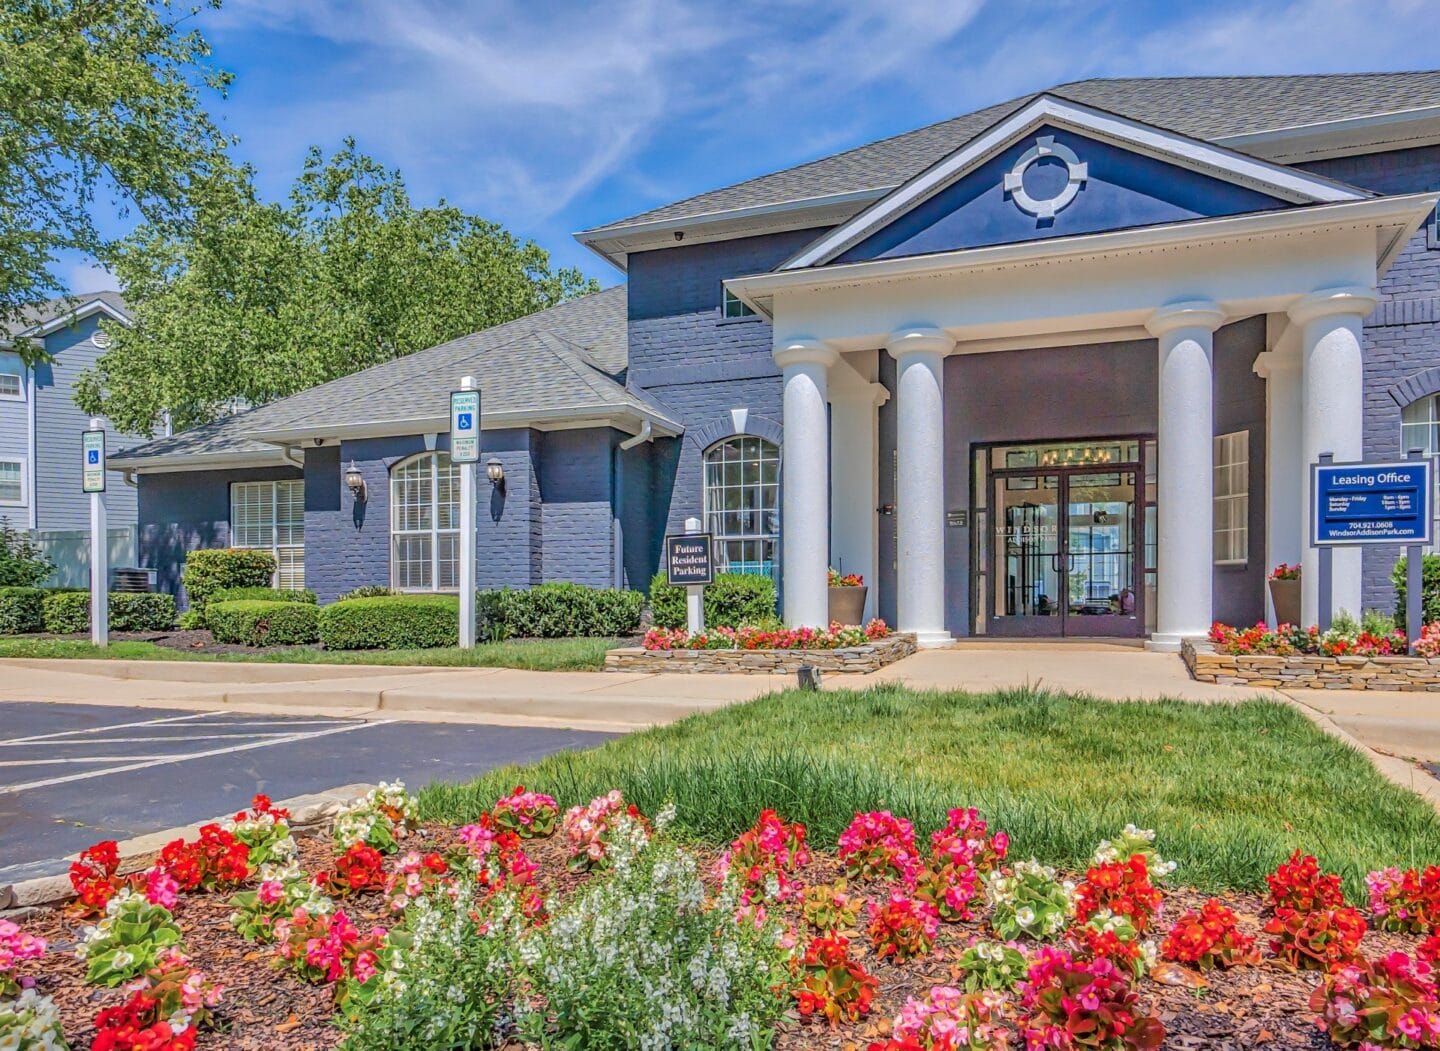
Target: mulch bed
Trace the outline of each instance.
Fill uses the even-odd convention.
[[[331,988],[307,984],[287,970],[273,969],[274,947],[251,945],[229,928],[228,894],[184,894],[175,912],[193,963],[225,986],[224,1000],[216,1013],[217,1028],[202,1031],[196,1047],[242,1051],[319,1051],[337,1046],[342,1033],[332,1026]],[[1209,972],[1201,983],[1198,971],[1165,962],[1138,984],[1143,1005],[1161,1017],[1168,1033],[1164,1047],[1177,1049],[1324,1048],[1331,1046],[1317,1028],[1307,1002],[1319,975],[1286,971],[1267,957],[1259,964]],[[924,995],[932,985],[957,983],[956,958],[973,936],[991,936],[982,923],[942,924],[935,950],[925,958],[898,964],[871,955],[863,932],[851,932],[851,952],[881,983],[869,1020],[832,1030],[823,1023],[785,1022],[775,1046],[784,1051],[862,1051],[870,1040],[882,1038],[907,997]],[[37,971],[37,991],[55,997],[72,1049],[89,1048],[96,1012],[126,999],[121,989],[97,989],[84,983],[84,966],[72,954],[84,921],[57,910],[25,920],[24,928],[48,940],[51,949]],[[546,893],[565,897],[591,877],[566,869],[564,841],[558,836],[525,842],[525,852],[538,865],[537,882]],[[1243,931],[1260,936],[1262,899],[1254,894],[1230,894],[1221,897],[1237,914]],[[300,839],[300,861],[308,872],[330,867],[335,855],[328,835]],[[387,923],[378,893],[350,898],[344,906],[360,928]],[[1418,938],[1367,931],[1360,952],[1373,958],[1398,949],[1413,953]],[[1181,889],[1167,893],[1157,939],[1186,908],[1197,908],[1208,896]],[[843,867],[832,855],[816,855],[801,873],[806,883],[821,883],[843,877]],[[453,829],[433,825],[404,843],[404,849],[442,848],[453,842]],[[885,893],[886,887],[851,880],[851,889],[873,898]],[[787,918],[799,923],[798,905],[786,908]]]
[[[108,637],[112,642],[129,641],[147,642],[166,649],[207,654],[240,653],[255,653],[257,648],[238,644],[217,643],[209,630],[175,629],[163,632],[111,632]],[[71,633],[67,634],[44,634],[25,636],[32,639],[89,641],[89,633]],[[265,652],[286,652],[304,650],[320,650],[318,645],[266,647]]]

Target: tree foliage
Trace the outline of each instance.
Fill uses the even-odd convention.
[[[53,270],[57,252],[76,249],[109,265],[115,245],[94,221],[97,202],[105,197],[122,216],[134,213],[157,229],[178,229],[191,215],[192,191],[222,168],[227,141],[207,117],[199,99],[206,88],[224,92],[229,76],[209,66],[209,47],[197,31],[184,31],[184,23],[196,10],[163,0],[8,0],[0,6],[0,327],[19,328],[28,308],[66,291]],[[36,344],[17,348],[31,361],[41,356]]]
[[[532,312],[599,287],[572,268],[553,269],[544,249],[442,201],[434,207],[414,207],[399,172],[379,166],[349,139],[329,160],[312,147],[287,202],[263,203],[250,188],[248,172],[216,179],[198,197],[197,223],[182,234],[163,226],[144,226],[128,241],[115,264],[136,321],[134,328],[109,327],[114,345],[81,380],[77,400],[84,411],[105,415],[126,432],[150,434],[166,411],[178,429],[209,421],[236,405],[259,405],[326,381]]]

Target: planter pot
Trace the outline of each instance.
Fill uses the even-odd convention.
[[[1268,582],[1277,623],[1300,624],[1301,616],[1301,579],[1272,579]]]
[[[844,625],[863,625],[864,608],[868,591],[868,586],[847,586],[845,587],[828,587],[828,608],[829,620]]]

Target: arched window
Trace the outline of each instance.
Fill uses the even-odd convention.
[[[398,464],[391,470],[392,587],[406,591],[453,591],[458,588],[459,518],[459,472],[445,452],[423,453]]]
[[[779,449],[775,444],[757,436],[737,435],[711,447],[704,456],[704,502],[706,529],[715,537],[718,568],[724,571],[776,576],[778,570],[777,549],[779,534]]]
[[[1413,402],[1402,410],[1401,456],[1405,456],[1413,449],[1420,449],[1429,457],[1440,453],[1440,395],[1429,395]],[[1436,508],[1440,511],[1440,492],[1437,492]],[[1434,534],[1440,538],[1440,530]]]

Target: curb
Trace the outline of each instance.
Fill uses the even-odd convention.
[[[313,835],[324,831],[339,808],[370,791],[375,785],[356,783],[276,801],[274,805],[291,811],[290,828],[295,837]],[[56,907],[76,897],[67,875],[36,877],[0,887],[0,918],[22,917],[43,909]],[[175,839],[195,836],[201,825],[221,822],[232,817],[233,812],[222,816],[185,826],[145,834],[119,843],[120,862],[118,872],[127,874],[147,868],[165,845]],[[70,861],[79,857],[73,853],[63,860]]]

